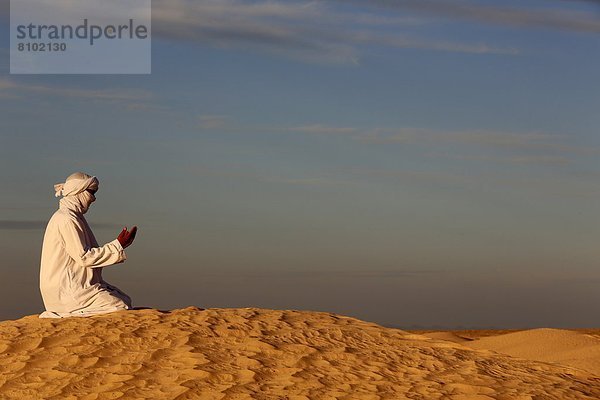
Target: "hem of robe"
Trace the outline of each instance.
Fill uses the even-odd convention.
[[[110,313],[118,311],[129,310],[133,308],[126,305],[123,307],[114,307],[103,309],[98,309],[84,310],[69,312],[60,312],[50,311],[46,310],[39,315],[39,318],[58,318],[81,317],[85,317],[102,314]]]

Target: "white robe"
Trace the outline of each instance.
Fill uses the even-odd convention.
[[[39,318],[59,318],[77,316],[87,316],[132,308],[130,297],[102,279],[102,267],[123,262],[127,257],[118,239],[99,247],[88,224],[79,208],[66,201],[61,201],[59,208],[50,219],[45,232],[42,250],[40,276],[40,288],[46,311],[40,314]]]

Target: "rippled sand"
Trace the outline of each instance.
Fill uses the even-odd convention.
[[[487,350],[473,349],[459,343],[383,327],[351,318],[327,313],[254,309],[200,309],[192,307],[168,312],[153,310],[126,311],[92,317],[57,320],[38,319],[37,315],[0,323],[0,399],[11,399],[306,399],[600,399],[600,377],[584,369],[511,356]]]

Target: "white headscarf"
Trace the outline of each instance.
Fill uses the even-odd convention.
[[[54,187],[56,197],[64,196],[60,201],[60,206],[83,214],[86,213],[90,206],[95,200],[95,196],[86,190],[90,189],[96,191],[97,191],[99,186],[99,182],[97,178],[81,172],[77,172],[69,176],[64,183],[55,184]]]

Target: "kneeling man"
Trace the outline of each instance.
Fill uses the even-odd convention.
[[[107,283],[102,277],[103,267],[123,262],[127,258],[123,249],[132,244],[138,228],[134,226],[129,232],[126,227],[112,242],[99,246],[84,216],[95,199],[96,194],[99,184],[98,178],[79,172],[69,176],[64,183],[55,185],[56,197],[64,196],[59,203],[59,209],[53,214],[46,228],[42,249],[40,276],[40,288],[46,311],[40,314],[39,318],[60,318],[76,316],[88,316],[132,308],[131,298],[116,287]]]

